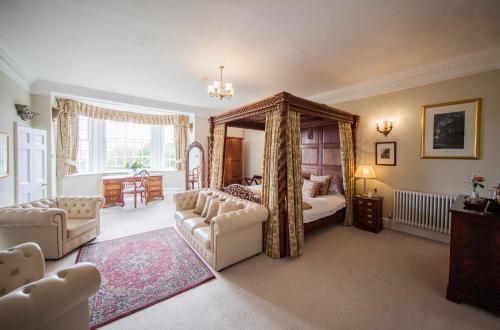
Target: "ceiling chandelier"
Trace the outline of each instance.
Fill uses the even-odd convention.
[[[220,81],[215,81],[210,85],[209,85],[207,90],[210,96],[218,98],[220,100],[225,99],[223,98],[230,99],[234,94],[234,90],[231,83],[223,83],[222,75],[222,71],[224,68],[223,64],[219,66],[220,70]]]

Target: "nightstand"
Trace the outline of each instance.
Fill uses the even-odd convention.
[[[383,197],[371,197],[356,195],[354,203],[354,225],[359,228],[377,233],[383,229]]]

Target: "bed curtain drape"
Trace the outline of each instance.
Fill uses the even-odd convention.
[[[226,124],[222,123],[214,126],[213,145],[212,155],[211,174],[210,187],[218,190],[222,190],[223,180],[223,172],[224,154],[226,131]]]
[[[278,164],[279,142],[279,133],[280,115],[279,111],[274,111],[266,114],[265,133],[265,139],[263,167],[262,196],[263,205],[267,207],[269,211],[268,219],[265,224],[264,245],[265,254],[273,258],[280,258],[280,231],[278,193]]]
[[[82,116],[97,119],[151,125],[173,125],[175,131],[174,135],[176,150],[176,170],[182,170],[185,162],[187,149],[187,133],[189,122],[188,116],[182,115],[168,115],[148,114],[108,109],[85,103],[80,101],[62,98],[56,98],[57,107],[60,111],[58,117],[59,124],[58,127],[57,162],[57,176],[63,176],[78,173],[77,163],[78,143],[79,138],[78,125],[78,116]]]
[[[304,232],[302,206],[301,177],[300,123],[300,112],[290,111],[283,112],[277,110],[266,114],[262,196],[262,201],[269,211],[269,216],[265,225],[264,248],[267,255],[273,258],[289,256],[295,257],[301,255],[304,244]],[[287,208],[283,211],[287,214],[281,216],[285,223],[280,223],[280,211],[279,204],[280,200],[279,179],[282,175],[286,177],[286,192]],[[286,167],[281,167],[284,173],[280,173],[280,159],[283,155],[279,152],[286,152]],[[286,150],[280,150],[280,135],[284,131],[285,144]],[[286,127],[286,131],[279,128],[283,123]],[[282,116],[286,117],[282,123]]]
[[[341,150],[341,157],[344,191],[346,202],[346,208],[344,225],[353,225],[353,210],[354,188],[354,172],[355,172],[352,128],[350,123],[343,122],[339,122],[339,126]]]
[[[289,250],[287,255],[294,257],[302,254],[304,243],[304,229],[302,203],[302,190],[301,151],[300,117],[300,113],[295,111],[287,111],[286,138],[287,160],[287,194],[288,216],[288,228]]]

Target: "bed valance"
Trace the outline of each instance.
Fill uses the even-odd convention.
[[[209,161],[210,185],[219,187],[223,186],[224,144],[221,139],[226,135],[227,126],[265,131],[265,137],[262,194],[262,202],[269,210],[269,217],[265,224],[264,245],[266,254],[274,258],[299,256],[302,252],[304,243],[304,230],[302,206],[300,130],[301,126],[327,122],[338,122],[341,138],[343,182],[346,199],[346,211],[345,224],[352,224],[352,200],[354,193],[354,173],[356,134],[359,117],[339,109],[300,98],[285,92],[282,92],[273,96],[210,118]]]

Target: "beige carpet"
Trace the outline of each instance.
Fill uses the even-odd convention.
[[[406,329],[500,329],[500,318],[472,306],[456,304],[445,299],[448,271],[449,246],[388,230],[375,235],[355,228],[338,225],[307,235],[305,253],[298,259],[274,260],[262,255],[247,260],[216,274],[217,279],[103,327],[102,329]],[[129,206],[124,208],[116,207],[103,210],[102,240],[155,229],[173,224],[173,206],[170,197],[164,202],[160,201],[136,210]],[[48,272],[74,263],[76,257],[74,253],[56,262],[49,262]]]

